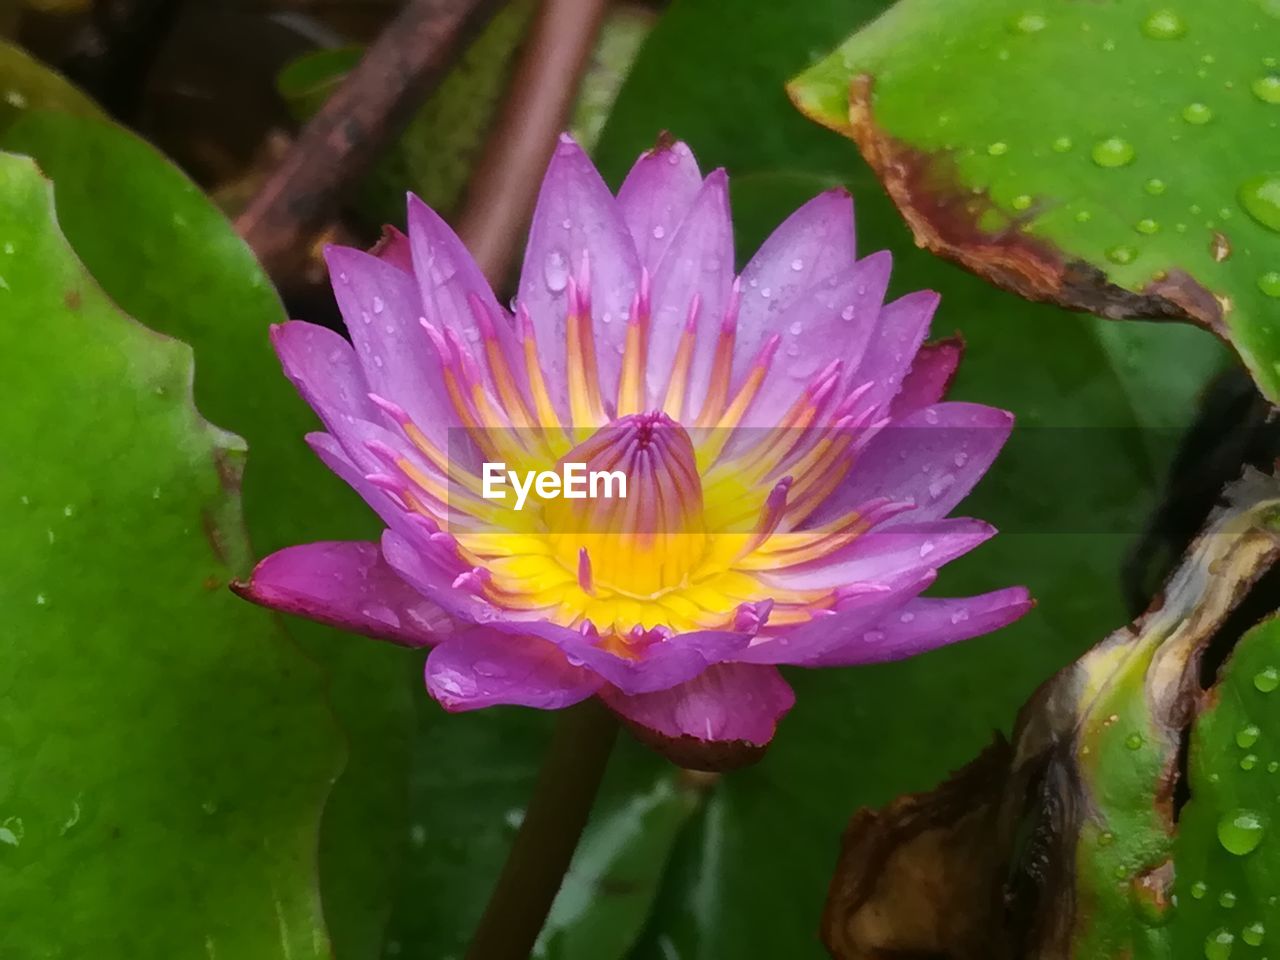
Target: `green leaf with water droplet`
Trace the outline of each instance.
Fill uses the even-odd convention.
[[[137,324],[116,307],[77,260],[54,219],[50,186],[29,159],[0,153],[0,368],[10,396],[0,431],[9,466],[0,474],[5,575],[0,585],[7,635],[0,661],[7,688],[0,710],[0,899],[7,905],[0,954],[16,957],[150,957],[321,958],[329,956],[314,880],[319,813],[341,756],[340,741],[316,668],[282,637],[277,622],[231,597],[224,585],[250,563],[238,498],[244,443],[203,420],[193,404],[191,349]]]
[[[1195,953],[1177,945],[1202,941],[1224,927],[1248,945],[1280,945],[1280,791],[1280,775],[1267,764],[1280,757],[1280,693],[1259,688],[1254,679],[1280,667],[1280,615],[1255,626],[1239,641],[1206,697],[1206,707],[1196,720],[1191,738],[1189,774],[1190,799],[1181,812],[1175,854],[1179,892],[1185,892],[1195,883],[1203,884],[1209,895],[1201,899],[1182,897],[1171,931],[1177,957],[1195,958]],[[1251,749],[1260,761],[1244,769],[1239,761]]]
[[[1274,402],[1280,398],[1280,285],[1264,279],[1280,269],[1280,16],[1272,0],[1232,0],[1224,4],[1028,3],[1022,0],[904,0],[790,83],[791,96],[806,114],[855,140],[926,247],[1019,294],[1106,316],[1186,320],[1213,331],[1234,346],[1264,393]],[[1153,177],[1164,185],[1159,193],[1143,188]],[[1037,30],[1018,27],[1034,12]],[[1014,202],[1023,195],[1035,199],[1026,209]]]

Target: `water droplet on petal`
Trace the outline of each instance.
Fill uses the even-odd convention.
[[[798,272],[803,270],[804,265],[801,259],[798,258],[793,260],[790,265],[792,270]]]
[[[551,251],[547,256],[544,266],[544,279],[549,292],[558,293],[566,288],[569,277],[568,263],[566,258],[560,251]]]
[[[652,233],[653,238],[660,240],[665,236],[665,229],[660,225],[658,225],[653,228]]]
[[[792,335],[799,335],[803,329],[802,323],[799,321],[795,321],[787,328]]]
[[[382,313],[385,308],[385,304],[382,298],[375,295],[372,299],[372,307],[373,313],[378,314]]]
[[[851,321],[855,314],[855,309],[853,305],[847,305],[841,312],[842,319],[846,321]],[[1280,273],[1277,276],[1278,281],[1280,281]]]
[[[1257,283],[1260,290],[1269,297],[1280,298],[1280,271],[1269,271],[1259,276]]]
[[[919,555],[922,559],[927,556],[935,550],[934,542],[926,540],[921,545],[919,548]]]

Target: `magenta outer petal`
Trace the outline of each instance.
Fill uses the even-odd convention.
[[[874,529],[826,557],[809,563],[761,572],[760,577],[765,583],[795,589],[834,588],[849,584],[889,583],[902,576],[919,577],[972,550],[995,534],[995,528],[982,521],[969,518],[949,518],[919,523],[906,523]]]
[[[893,613],[872,624],[848,642],[803,664],[809,666],[850,666],[901,659],[997,630],[1019,619],[1035,605],[1025,587],[1013,587],[974,597],[946,599],[916,598]]]
[[[425,673],[426,684],[433,697],[449,711],[463,711],[504,704],[519,705],[541,709],[558,709],[577,703],[596,692],[601,686],[600,678],[588,670],[570,666],[562,653],[554,645],[533,637],[518,637],[494,632],[484,628],[470,628],[460,632],[432,651],[426,662]]]
[[[856,383],[872,382],[873,387],[866,395],[865,402],[886,406],[898,394],[909,369],[927,334],[931,320],[940,300],[939,295],[931,291],[918,291],[899,298],[882,308],[876,331],[870,341],[854,379]]]
[[[652,331],[647,362],[647,386],[651,405],[661,405],[678,347],[695,294],[699,300],[694,359],[686,401],[705,395],[719,330],[723,322],[733,278],[734,261],[732,224],[729,210],[728,183],[724,170],[713,171],[694,198],[654,273],[651,298]]]
[[[382,235],[378,242],[370,252],[384,262],[407,273],[413,273],[412,253],[408,237],[394,226],[384,225]]]
[[[338,333],[320,326],[299,321],[291,321],[271,327],[271,340],[287,376],[310,406],[323,416],[327,414],[348,414],[365,419],[376,417],[376,410],[368,398],[369,387],[359,362],[350,344]]]
[[[421,594],[436,603],[450,615],[460,621],[473,624],[482,623],[494,618],[496,613],[491,605],[477,596],[452,586],[457,577],[467,569],[461,561],[452,555],[449,547],[443,546],[434,554],[421,544],[393,529],[383,532],[380,549],[388,565],[402,578]]]
[[[800,295],[853,265],[855,259],[853,205],[851,197],[841,188],[822,193],[798,209],[773,232],[742,272],[742,305],[740,313],[734,363],[734,384],[740,382],[768,336],[780,330],[779,319],[796,301]]]
[[[662,143],[639,157],[618,192],[617,202],[623,218],[633,238],[639,264],[653,274],[703,184],[696,160],[691,151],[683,142]]]
[[[870,441],[846,479],[805,523],[812,526],[832,520],[863,504],[880,497],[913,501],[918,505],[890,520],[885,527],[944,518],[985,474],[1011,433],[1014,418],[1009,412],[981,405],[953,402],[923,408],[889,424]]]
[[[247,582],[233,585],[238,594],[258,604],[325,623],[352,632],[415,647],[440,642],[453,630],[452,621],[437,607],[411,588],[383,561],[376,544],[364,542],[321,542],[285,548],[258,563]]]
[[[627,696],[606,687],[601,696],[613,710],[630,722],[668,738],[690,737],[703,742],[741,741],[752,745],[765,745],[772,739],[778,722],[794,705],[794,692],[774,667],[744,664],[718,664],[676,687],[649,693]]]
[[[518,303],[529,311],[537,338],[539,356],[553,403],[568,423],[566,338],[569,280],[580,271],[584,251],[590,251],[591,300],[602,396],[615,397],[629,314],[641,274],[634,244],[614,198],[587,156],[569,136],[562,135],[544,178],[530,230],[518,292]]]
[[[904,416],[920,408],[938,403],[944,398],[954,378],[964,351],[964,343],[958,336],[922,346],[903,381],[900,391],[890,405],[890,415],[895,418]]]
[[[601,648],[590,638],[573,629],[542,621],[493,620],[488,626],[505,633],[538,636],[556,645],[572,662],[584,665],[627,694],[646,693],[671,687],[696,676],[710,665],[732,658],[749,644],[753,635],[745,632],[707,630],[675,635],[653,645],[641,656],[633,660],[621,657]]]

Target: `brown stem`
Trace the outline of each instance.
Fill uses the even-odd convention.
[[[566,873],[593,804],[618,728],[617,718],[594,697],[561,712],[522,824],[466,954],[466,960],[527,960]]]
[[[368,171],[387,143],[399,134],[415,108],[443,74],[464,43],[487,19],[499,0],[411,0],[388,25],[336,91],[306,125],[284,157],[236,221],[237,229],[269,268],[278,265],[299,247],[303,239],[334,214],[346,188]]]
[[[608,0],[543,0],[510,80],[507,95],[489,133],[480,160],[472,176],[457,226],[458,232],[491,283],[500,288],[508,276],[518,242],[530,216],[543,173],[566,121],[601,24]]]

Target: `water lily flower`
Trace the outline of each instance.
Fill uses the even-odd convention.
[[[461,242],[439,216],[411,195],[407,236],[391,230],[372,253],[332,246],[325,254],[350,341],[320,326],[290,321],[271,332],[284,369],[326,427],[307,439],[321,459],[359,493],[386,525],[379,542],[328,542],[289,547],[263,560],[237,591],[257,603],[405,645],[432,648],[426,661],[426,688],[453,712],[509,703],[552,710],[598,696],[641,737],[687,765],[723,769],[759,755],[795,699],[778,665],[837,668],[902,658],[999,628],[1021,616],[1032,603],[1021,586],[961,599],[923,597],[941,566],[986,541],[995,530],[980,520],[947,516],[989,467],[1011,430],[1012,415],[986,406],[941,401],[962,354],[958,341],[924,344],[938,295],[919,291],[885,303],[891,264],[887,251],[856,258],[852,199],[841,189],[820,194],[789,217],[736,276],[726,176],[722,169],[703,177],[688,146],[665,139],[639,159],[615,197],[575,142],[563,136],[545,174],[511,311],[501,305]],[[523,471],[555,471],[570,463],[627,476],[627,497],[534,497],[522,510],[483,494],[485,463]]]

